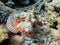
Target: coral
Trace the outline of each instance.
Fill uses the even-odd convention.
[[[57,21],[59,24],[60,22],[60,17],[58,17],[54,20]]]
[[[31,45],[35,45],[38,43],[33,43],[34,41],[38,42],[39,41],[43,42],[43,45],[58,45],[57,42],[58,44],[58,40],[60,40],[60,18],[59,13],[60,3],[59,2],[60,0],[59,1],[55,0],[24,0],[25,1],[21,0],[17,0],[19,1],[13,0],[15,1],[9,0],[11,1],[5,2],[3,3],[6,5],[2,5],[4,4],[2,3],[0,5],[0,9],[2,9],[0,12],[2,13],[0,17],[1,18],[0,23],[2,20],[3,24],[5,20],[6,23],[5,18],[8,17],[8,19],[6,19],[7,21],[6,25],[9,32],[14,33],[10,35],[12,35],[10,40],[11,44],[12,45],[20,45],[18,44],[24,45],[28,45],[33,44]],[[37,2],[33,2],[35,3],[30,5],[31,1],[32,2],[35,1]],[[20,4],[24,6],[19,7],[18,8],[18,4],[20,6]],[[17,36],[17,33],[21,33],[20,37],[18,34]],[[10,15],[9,17],[7,16]],[[3,0],[0,1],[2,1],[3,2]],[[25,2],[27,1],[27,3]],[[22,36],[23,38],[21,38]],[[12,9],[13,8],[15,9]],[[19,10],[16,10],[17,9]],[[5,13],[6,12],[8,13]],[[2,16],[3,15],[5,16]],[[23,36],[24,34],[24,37]]]
[[[0,25],[2,23],[6,24],[7,20],[9,15],[4,11],[0,9]]]
[[[60,37],[60,35],[59,30],[53,29],[52,27],[51,32],[51,34],[55,37],[53,38],[59,39]]]
[[[8,38],[8,36],[6,28],[4,28],[1,24],[0,26],[0,43],[4,40]]]
[[[55,0],[50,1],[52,2],[45,2],[46,10],[55,10],[56,11],[59,7],[60,9],[60,0],[59,1]],[[57,9],[54,8],[58,7],[57,8]]]

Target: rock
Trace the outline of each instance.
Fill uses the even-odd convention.
[[[17,35],[13,36],[10,40],[10,45],[20,45],[21,42],[22,44],[23,40],[23,36],[20,36]]]
[[[14,2],[10,1],[9,1],[6,3],[4,4],[9,7],[13,7],[14,6]]]
[[[38,45],[36,43],[32,43],[31,45]]]
[[[0,0],[4,3],[8,2],[8,0]]]
[[[27,5],[31,2],[28,0],[19,0],[21,4],[26,5]]]
[[[5,5],[1,2],[0,1],[0,5],[4,6]]]
[[[43,45],[42,42],[37,42],[37,45]]]
[[[28,0],[17,0],[19,1],[15,0],[12,0],[15,4],[20,5],[20,4],[25,5],[27,5],[31,2]]]

